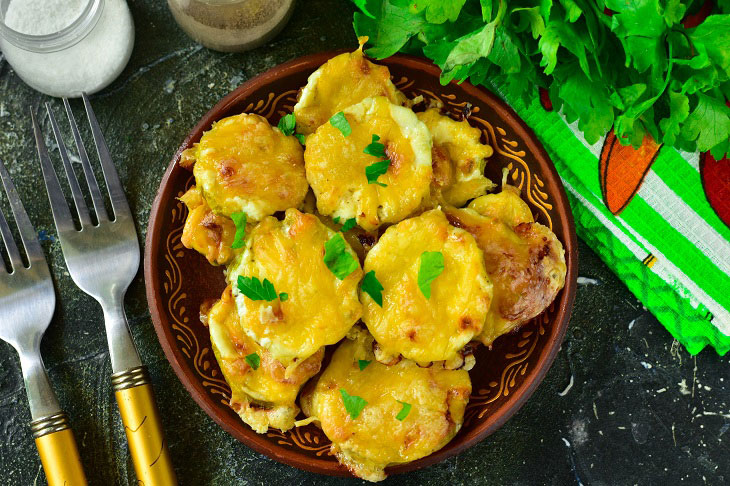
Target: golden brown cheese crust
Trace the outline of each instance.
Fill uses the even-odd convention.
[[[312,135],[308,136],[305,157],[307,178],[317,199],[318,212],[326,216],[339,217],[343,220],[355,217],[359,226],[367,230],[372,230],[384,223],[394,223],[406,218],[422,205],[431,196],[429,187],[432,175],[430,136],[426,127],[411,110],[391,104],[386,98],[379,97],[366,100],[343,110],[353,132],[347,138],[336,128],[329,123],[323,125]],[[368,182],[365,169],[381,159],[362,152],[372,141],[372,134],[378,135],[391,162],[387,172],[377,179],[384,187]]]
[[[481,132],[466,121],[456,121],[447,116],[441,115],[438,109],[433,108],[417,114],[418,118],[425,123],[433,137],[432,159],[433,171],[432,193],[434,201],[458,207],[462,206],[469,200],[485,194],[494,187],[494,183],[484,176],[485,160],[493,154],[493,147],[480,143]]]
[[[243,328],[254,340],[290,369],[294,368],[322,347],[339,342],[362,315],[362,307],[358,299],[357,288],[363,273],[360,266],[343,280],[339,280],[324,263],[325,244],[335,233],[323,225],[316,216],[289,209],[283,222],[269,216],[251,230],[242,253],[229,267],[227,278],[233,289]],[[269,279],[277,293],[288,293],[286,301],[254,301],[240,293],[236,283],[239,276]],[[347,246],[346,251],[357,259],[352,249]]]
[[[543,312],[552,302],[565,283],[566,269],[563,246],[550,229],[534,221],[528,206],[521,199],[517,190],[509,185],[501,193],[484,196],[473,201],[467,209],[447,209],[447,217],[454,226],[464,229],[473,235],[484,254],[486,269],[494,285],[494,298],[483,332],[476,338],[489,346],[499,336],[513,330]]]
[[[257,221],[276,212],[299,206],[305,198],[308,188],[304,170],[303,149],[295,137],[283,135],[277,128],[271,127],[265,118],[251,114],[241,114],[222,119],[214,124],[210,131],[205,133],[195,148],[195,162],[193,169],[197,185],[214,212],[228,216],[236,212],[246,212],[249,221]]]
[[[388,67],[373,64],[364,57],[361,48],[351,53],[344,53],[333,58],[316,70],[309,78],[307,85],[302,89],[298,102],[293,109],[296,119],[298,132],[307,135],[315,132],[318,127],[328,122],[332,115],[369,97],[383,96],[397,104],[402,104],[405,100],[405,96],[397,90],[390,79]]]
[[[303,362],[289,377],[285,376],[286,367],[253,341],[242,329],[230,286],[225,289],[220,300],[212,306],[207,315],[213,350],[224,376],[232,391],[230,405],[246,423],[259,433],[264,433],[271,427],[285,431],[294,426],[295,418],[299,411],[295,401],[300,388],[310,378],[319,372],[324,352],[323,348]],[[246,360],[246,356],[256,353],[260,359],[259,367],[255,371]]]
[[[450,226],[442,210],[435,209],[406,220],[387,229],[365,259],[364,273],[373,270],[384,289],[382,293],[383,305],[379,305],[365,292],[361,290],[361,300],[364,305],[363,320],[375,338],[385,362],[399,354],[423,364],[433,361],[453,360],[464,346],[482,331],[492,296],[492,285],[487,275],[482,255],[473,237],[466,231]],[[431,284],[431,296],[428,300],[419,288],[418,279],[421,255],[426,251],[442,252],[444,259],[444,270]]]
[[[226,265],[233,257],[234,253],[231,247],[234,240],[236,230],[235,225],[231,219],[224,216],[215,214],[209,207],[196,187],[191,187],[180,199],[188,208],[188,213],[181,237],[182,244],[187,248],[192,249],[200,253],[213,265]]]
[[[390,367],[375,361],[372,351],[373,341],[366,331],[354,327],[349,339],[340,344],[313,390],[305,393],[301,400],[302,409],[307,416],[316,418],[323,431],[332,442],[332,450],[340,462],[346,466],[357,476],[370,481],[379,481],[385,478],[384,467],[411,462],[439,450],[455,436],[463,422],[463,416],[471,391],[471,383],[468,372],[461,370],[446,370],[437,366],[422,368],[412,361],[403,360]],[[366,400],[367,404],[357,418],[352,419],[343,405],[341,389]],[[399,401],[412,405],[409,414],[401,421],[395,419],[402,407]],[[363,371],[359,369],[358,360],[372,361]]]

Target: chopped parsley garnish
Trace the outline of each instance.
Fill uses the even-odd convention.
[[[247,214],[244,212],[239,212],[231,214],[231,218],[235,225],[236,229],[235,233],[234,240],[231,246],[232,249],[238,249],[243,247],[244,243],[245,233],[247,221]]]
[[[377,134],[373,134],[371,143],[365,147],[363,151],[364,153],[380,158],[387,158],[385,151],[385,145],[379,142],[380,138]]]
[[[336,217],[332,220],[337,224],[343,224],[342,228],[339,231],[344,232],[348,231],[356,226],[356,218],[351,218],[347,219],[344,223],[341,223],[341,219],[340,217]]]
[[[341,111],[332,116],[329,121],[331,125],[339,130],[345,138],[352,133],[351,127],[344,113]]]
[[[383,287],[376,277],[374,270],[370,270],[364,277],[361,286],[362,290],[370,296],[378,305],[382,307],[382,292],[384,289]]]
[[[360,414],[367,403],[362,397],[351,395],[349,395],[345,389],[340,389],[340,392],[345,409],[353,420],[357,418]]]
[[[342,229],[341,227],[341,232],[345,232],[348,231],[356,226],[356,220],[355,218],[351,218],[344,222]]]
[[[260,357],[257,353],[248,354],[245,358],[246,363],[254,370],[258,369],[260,365]]]
[[[380,138],[377,134],[372,134],[372,142],[366,146],[363,152],[369,155],[383,159],[366,167],[365,171],[368,183],[371,184],[376,184],[382,187],[387,187],[387,185],[377,181],[378,177],[385,174],[390,166],[391,162],[387,157],[385,150],[385,145],[379,142]]]
[[[287,114],[281,118],[278,124],[278,128],[284,135],[289,136],[294,134],[296,123],[295,114]]]
[[[263,300],[268,301],[272,301],[280,298],[282,302],[288,299],[288,294],[285,293],[277,294],[273,285],[268,279],[264,279],[262,283],[257,277],[248,277],[238,276],[237,286],[240,292],[253,301],[258,301]]]
[[[349,231],[353,228],[354,228],[357,223],[357,221],[355,218],[351,218],[346,221],[345,222],[340,229],[344,234],[345,231]]]
[[[382,161],[372,164],[366,167],[365,171],[367,179],[369,184],[376,184],[382,187],[387,187],[387,184],[382,183],[377,180],[379,176],[384,175],[387,171],[391,163],[391,161],[387,159]]]
[[[306,135],[296,133],[296,134],[293,135],[296,137],[300,144],[305,146],[307,137]]]
[[[409,414],[411,410],[412,406],[411,404],[405,402],[399,401],[398,401],[402,406],[401,410],[399,412],[396,416],[395,418],[400,421],[403,421]]]
[[[369,360],[358,360],[358,366],[360,371],[362,371],[372,362]]]
[[[358,262],[346,249],[347,245],[341,233],[337,233],[325,243],[325,249],[324,262],[333,274],[341,281],[358,268]]]
[[[444,258],[442,252],[427,252],[422,253],[420,260],[420,264],[418,276],[418,285],[425,298],[430,299],[431,293],[431,283],[444,271]]]

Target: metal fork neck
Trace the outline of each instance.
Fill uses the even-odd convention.
[[[34,349],[29,349],[19,350],[20,360],[23,373],[27,396],[32,419],[35,420],[56,414],[62,410],[53,391],[47,374],[41,358],[39,346],[34,346]]]
[[[123,297],[101,303],[104,314],[105,326],[113,373],[121,372],[129,369],[138,367],[142,364],[138,353],[133,341],[123,308]]]

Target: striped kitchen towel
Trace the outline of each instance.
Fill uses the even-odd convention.
[[[730,159],[717,161],[708,153],[681,153],[670,147],[661,147],[648,137],[639,149],[621,145],[611,131],[596,144],[588,144],[575,124],[569,124],[560,114],[553,111],[545,93],[528,106],[519,99],[508,99],[498,85],[491,88],[503,97],[536,133],[550,155],[564,183],[574,214],[578,235],[592,247],[638,298],[691,354],[696,354],[709,343],[722,356],[730,347]]]

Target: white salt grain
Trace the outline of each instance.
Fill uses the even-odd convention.
[[[5,15],[5,24],[10,28],[20,33],[32,35],[43,35],[55,33],[72,24],[82,13],[87,2],[83,0],[11,0]]]
[[[125,0],[102,0],[100,7],[102,11],[95,25],[87,35],[71,46],[52,52],[38,52],[17,46],[8,39],[0,39],[0,46],[7,60],[26,83],[38,90],[53,96],[78,96],[83,92],[92,93],[104,88],[119,75],[129,60],[134,40],[134,25]],[[81,14],[90,0],[11,0],[4,21],[8,27],[21,33],[36,35],[53,33],[71,25]]]

